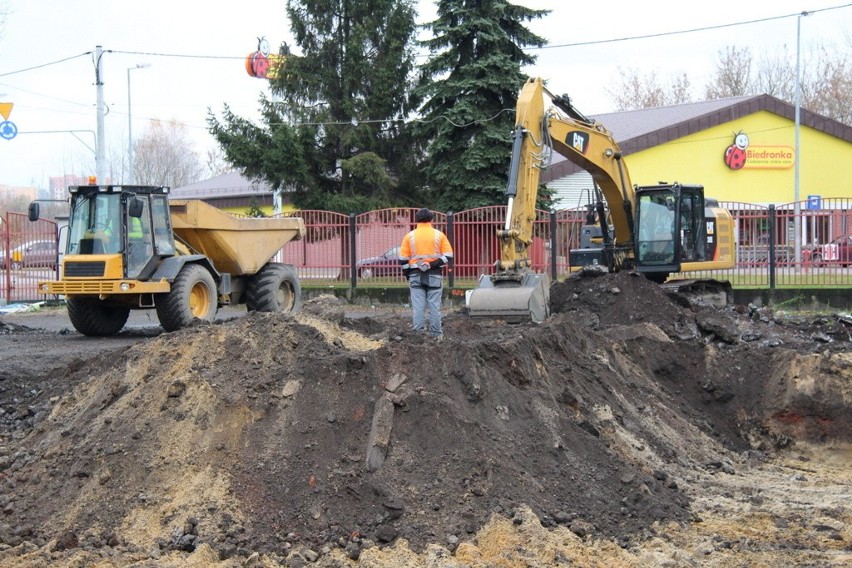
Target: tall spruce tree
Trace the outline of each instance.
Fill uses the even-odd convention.
[[[409,97],[414,61],[414,34],[416,30],[414,0],[287,0],[286,9],[299,55],[290,53],[287,45],[280,49],[286,61],[271,85],[274,99],[260,98],[264,127],[253,126],[225,109],[222,122],[212,116],[207,117],[210,131],[222,146],[229,161],[248,174],[253,174],[276,187],[288,187],[296,206],[353,212],[410,202],[414,187],[416,155],[404,119],[410,110]]]
[[[433,38],[424,42],[430,53],[430,58],[421,68],[420,80],[416,93],[426,101],[420,109],[422,117],[417,133],[429,142],[426,175],[431,202],[438,208],[458,211],[470,208],[504,203],[511,147],[511,134],[515,120],[514,113],[518,93],[526,79],[520,68],[535,62],[535,57],[524,52],[524,47],[540,47],[546,42],[523,25],[550,12],[518,6],[504,0],[439,0],[437,10],[437,19],[425,26],[433,32]]]

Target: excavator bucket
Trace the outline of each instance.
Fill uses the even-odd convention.
[[[474,319],[487,319],[502,320],[512,323],[532,322],[537,323],[544,321],[549,314],[549,300],[550,284],[549,277],[545,274],[529,272],[519,280],[502,280],[495,282],[488,274],[481,277],[478,287],[471,292],[468,301],[469,316]]]

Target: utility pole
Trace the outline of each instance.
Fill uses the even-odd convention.
[[[811,13],[803,10],[797,18],[796,57],[795,96],[794,113],[794,231],[795,235],[794,246],[795,261],[798,265],[802,259],[802,243],[804,239],[801,215],[800,192],[800,118],[801,96],[801,18],[807,16]]]
[[[133,67],[127,68],[127,89],[128,93],[127,97],[128,103],[128,150],[127,154],[128,168],[129,170],[127,178],[127,183],[131,185],[135,183],[133,167],[133,149],[132,126],[131,92],[131,77],[130,72],[135,69],[147,68],[151,65],[146,63],[147,64],[138,64]]]
[[[103,78],[102,57],[103,53],[102,46],[96,45],[95,64],[97,102],[97,129],[96,152],[96,168],[97,182],[100,184],[106,183],[105,144],[104,129],[104,123],[105,109],[103,95]]]

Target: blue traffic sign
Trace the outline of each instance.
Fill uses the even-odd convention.
[[[807,210],[821,210],[821,195],[807,195]]]
[[[10,121],[7,120],[0,122],[0,135],[3,139],[10,140],[14,138],[17,134],[18,130],[16,125]]]

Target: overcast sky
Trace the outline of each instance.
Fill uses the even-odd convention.
[[[202,157],[213,143],[206,131],[207,108],[219,114],[226,103],[239,115],[256,119],[259,94],[266,88],[265,81],[248,76],[243,58],[257,48],[258,37],[266,37],[273,46],[292,41],[284,8],[286,0],[254,0],[242,3],[219,0],[0,0],[8,11],[0,37],[0,101],[15,104],[8,118],[17,128],[19,134],[11,140],[0,138],[0,185],[47,186],[47,178],[64,174],[93,175],[96,119],[93,52],[98,45],[110,51],[103,56],[104,99],[108,109],[105,132],[107,152],[126,153],[128,144],[128,75],[130,79],[132,133],[135,139],[145,131],[148,119],[177,120],[187,125]],[[592,115],[615,110],[607,91],[619,83],[619,69],[639,69],[663,80],[687,72],[698,96],[725,46],[750,47],[755,58],[785,51],[794,59],[799,19],[803,58],[822,44],[852,51],[852,3],[827,0],[753,0],[744,2],[614,1],[523,0],[515,3],[553,11],[529,26],[552,46],[535,52],[539,62],[525,72],[546,78],[551,92],[569,95],[581,112]],[[432,0],[419,0],[421,22],[433,18],[435,9]],[[815,12],[805,18],[795,16],[803,11]],[[128,71],[137,65],[150,66]]]

